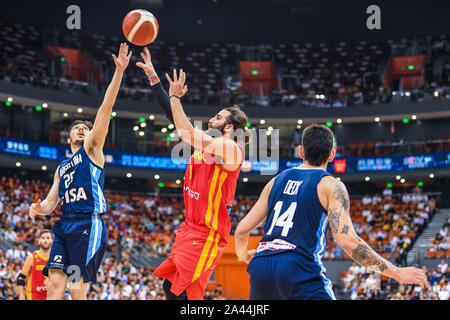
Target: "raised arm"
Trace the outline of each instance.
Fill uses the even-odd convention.
[[[374,271],[394,279],[403,284],[418,284],[423,288],[429,285],[425,273],[420,269],[412,267],[401,268],[394,265],[379,255],[363,240],[356,234],[349,214],[350,204],[348,193],[344,184],[333,177],[327,176],[322,179],[318,186],[318,192],[321,203],[327,209],[329,225],[334,238],[339,246],[356,262],[370,270]]]
[[[275,178],[267,183],[262,192],[258,200],[246,216],[240,222],[237,227],[235,231],[235,250],[239,260],[249,263],[253,257],[257,250],[248,250],[248,241],[250,233],[255,229],[267,218],[268,212],[268,200],[273,183]]]
[[[34,219],[36,215],[47,215],[51,213],[57,206],[60,200],[59,197],[59,187],[60,177],[58,172],[59,170],[59,165],[55,172],[52,186],[45,200],[41,201],[41,199],[38,200],[37,203],[32,203],[29,209],[29,216]]]
[[[223,137],[213,137],[194,127],[188,119],[183,109],[181,102],[181,98],[188,90],[187,85],[185,85],[186,75],[181,68],[180,71],[180,75],[178,79],[176,70],[173,71],[173,81],[167,73],[166,77],[170,84],[169,93],[171,109],[177,131],[180,138],[194,147],[194,148],[203,150],[209,153],[220,157],[224,164],[232,165],[234,167],[231,170],[237,169],[241,162],[243,156],[238,145],[231,140]]]
[[[137,62],[136,65],[143,69],[153,89],[154,93],[161,108],[162,108],[168,119],[170,121],[174,124],[174,121],[171,110],[170,104],[169,97],[167,93],[164,89],[156,72],[151,59],[151,55],[148,49],[144,47],[144,51],[140,54],[144,62]]]
[[[93,127],[91,131],[86,138],[84,144],[85,150],[99,162],[104,163],[102,151],[108,131],[112,110],[119,90],[124,72],[128,65],[132,52],[128,52],[128,45],[123,42],[120,46],[119,53],[117,57],[113,54],[112,55],[116,68],[110,84],[107,89],[102,103],[97,113]]]

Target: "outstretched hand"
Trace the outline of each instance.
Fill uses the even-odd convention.
[[[129,46],[125,43],[121,43],[118,56],[116,58],[116,55],[112,54],[113,59],[116,66],[116,69],[123,72],[127,67],[129,63],[132,54],[131,50],[128,54],[128,50]]]
[[[38,199],[37,203],[32,203],[30,207],[29,208],[29,214],[30,218],[34,219],[36,216],[36,215],[40,214],[41,210],[41,199]]]
[[[186,92],[187,94],[188,88],[186,84],[185,86],[186,75],[185,73],[181,68],[179,72],[180,74],[179,78],[177,77],[177,73],[175,68],[173,71],[173,81],[170,77],[166,72],[166,77],[170,85],[169,91],[169,95],[176,95],[180,97],[182,97]]]
[[[149,76],[156,72],[155,71],[151,59],[151,55],[148,49],[148,48],[145,47],[143,52],[141,52],[140,56],[141,56],[144,62],[145,63],[139,62],[137,62],[136,65],[137,66],[143,69],[147,76]]]

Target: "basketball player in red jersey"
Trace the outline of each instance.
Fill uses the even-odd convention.
[[[185,174],[184,185],[185,220],[177,231],[174,245],[168,258],[154,271],[154,275],[165,279],[163,286],[167,299],[180,299],[199,300],[203,299],[206,286],[227,245],[231,227],[229,215],[236,188],[236,184],[245,155],[242,146],[236,142],[235,138],[243,144],[250,134],[246,132],[247,116],[236,106],[223,109],[208,121],[208,131],[205,132],[193,127],[184,112],[181,102],[181,98],[188,90],[185,84],[186,76],[181,69],[178,77],[175,69],[172,80],[166,73],[167,79],[170,83],[169,96],[165,92],[153,67],[149,51],[146,47],[141,55],[145,63],[137,62],[138,67],[143,68],[147,75],[159,102],[170,120],[175,124],[178,134],[183,141],[193,146],[195,150],[188,163]]]
[[[17,282],[19,289],[19,300],[46,300],[47,294],[47,278],[43,275],[42,271],[48,260],[50,250],[53,240],[53,236],[49,230],[46,229],[41,232],[39,238],[39,249],[26,257],[25,261],[20,274],[18,275]],[[26,286],[26,295],[25,292],[25,279],[29,276]]]

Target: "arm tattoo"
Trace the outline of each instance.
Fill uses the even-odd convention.
[[[374,252],[367,244],[363,243],[358,245],[353,251],[351,257],[353,260],[366,267],[373,271],[377,271],[382,272],[388,268],[385,261]]]
[[[341,212],[335,208],[332,208],[328,210],[329,222],[331,228],[333,232],[334,233],[338,232],[339,227],[339,223]]]
[[[337,184],[335,189],[334,193],[333,193],[335,197],[341,204],[341,205],[345,212],[348,212],[349,208],[349,198],[347,193],[345,189],[342,188],[340,184]]]
[[[347,235],[348,235],[349,227],[348,225],[344,225],[342,230],[341,233]]]

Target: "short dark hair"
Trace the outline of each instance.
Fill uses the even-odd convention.
[[[304,152],[305,160],[310,164],[314,166],[320,166],[326,162],[334,146],[334,136],[332,131],[327,127],[323,125],[317,124],[311,124],[303,130],[302,139],[302,144]]]
[[[48,233],[52,236],[53,239],[53,235],[49,229],[44,229],[42,230],[41,230],[39,234],[39,239],[43,234]]]
[[[87,126],[89,129],[90,130],[92,129],[93,125],[91,121],[85,120],[75,120],[71,125],[69,129],[69,133],[71,131],[73,127],[79,124],[83,124]]]

